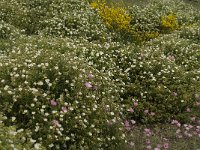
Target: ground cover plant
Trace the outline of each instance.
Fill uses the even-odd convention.
[[[1,135],[5,134],[7,136],[0,136],[0,149],[72,149],[152,149],[156,150],[163,149],[200,149],[200,42],[200,11],[188,2],[176,0],[172,2],[165,0],[155,0],[147,3],[129,2],[120,2],[116,4],[111,1],[99,0],[84,1],[80,0],[56,0],[52,1],[46,0],[1,0],[0,5],[0,81]],[[191,3],[198,6],[198,1]]]

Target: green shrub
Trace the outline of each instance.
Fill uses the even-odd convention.
[[[11,25],[7,23],[2,20],[0,22],[0,55],[3,54],[4,54],[10,50],[7,49],[11,48],[12,43],[14,40],[14,39],[19,37],[20,35],[20,31],[18,29]]]
[[[32,141],[34,141],[30,138],[28,138],[27,139],[26,134],[23,130],[15,130],[17,129],[13,126],[7,127],[3,124],[3,120],[5,120],[6,119],[1,116],[3,115],[0,115],[0,149],[2,150],[19,149],[23,149],[36,150],[34,149],[42,150],[46,150],[41,146],[42,145],[38,143],[34,145],[33,145]]]
[[[105,43],[100,45],[93,43],[87,43],[87,42],[75,45],[78,56],[84,58],[94,67],[102,72],[107,72],[109,76],[121,89],[120,93],[122,101],[121,102],[125,108],[125,113],[128,118],[134,119],[140,122],[168,122],[171,118],[175,118],[180,114],[185,111],[186,107],[192,106],[194,102],[194,94],[199,92],[199,45],[192,43],[188,40],[182,39],[179,36],[179,32],[176,33],[162,36],[146,43],[146,45],[140,47],[134,44],[130,45],[125,45],[118,43]],[[129,113],[127,110],[133,107],[132,99],[138,100],[138,106],[133,113]],[[147,114],[145,110],[149,111]],[[152,112],[153,116],[150,115]]]
[[[8,118],[5,122],[7,125],[16,124],[18,128],[27,129],[31,131],[31,137],[38,142],[43,144],[48,149],[94,149],[105,148],[110,149],[115,147],[122,142],[124,138],[121,120],[119,116],[121,110],[118,102],[119,98],[117,92],[117,88],[110,80],[106,74],[102,74],[88,66],[79,58],[68,53],[62,54],[54,50],[36,49],[29,44],[25,49],[13,49],[11,54],[0,59],[0,70],[5,70],[0,73],[0,79],[1,83],[0,87],[2,112],[4,112]],[[11,117],[16,117],[16,121],[12,122]]]
[[[2,20],[0,22],[0,39],[8,39],[16,37],[18,34],[18,37],[20,33],[18,29],[17,29],[13,26],[7,23]]]
[[[132,18],[131,23],[133,34],[140,41],[144,41],[158,37],[161,33],[169,33],[173,31],[186,24],[186,25],[195,23],[199,21],[199,12],[189,5],[188,5],[182,1],[173,1],[173,2],[165,0],[160,0],[162,1],[154,0],[156,1],[152,1],[145,6],[141,7],[142,6],[137,6],[135,5],[129,6],[129,13]]]
[[[180,66],[186,71],[184,72],[191,71],[197,71],[200,67],[199,61],[200,57],[200,45],[196,42],[195,38],[198,39],[198,37],[190,36],[191,40],[187,35],[188,34],[184,34],[184,31],[180,31],[180,33],[178,32],[170,35],[166,35],[154,40],[151,44],[149,43],[152,48],[153,49],[159,46],[156,45],[159,45],[165,55],[174,58],[175,63]],[[179,37],[184,37],[185,36],[185,38],[181,38]],[[196,33],[194,32],[193,32],[194,34]]]
[[[148,53],[144,52],[143,54],[144,56],[137,55],[133,57],[129,57],[123,65],[127,66],[128,76],[130,80],[126,86],[126,92],[124,92],[125,99],[124,101],[127,105],[127,97],[129,104],[127,108],[127,114],[131,116],[130,118],[144,123],[153,122],[169,122],[171,118],[175,118],[185,111],[187,107],[192,107],[194,103],[194,94],[199,92],[199,84],[198,71],[190,72],[185,71],[183,67],[180,66],[175,63],[176,56],[170,55],[163,55],[160,49],[154,49],[152,52],[151,49]],[[126,64],[132,60],[136,60],[130,64],[135,67],[131,67]],[[128,112],[131,108],[134,109],[134,112]],[[138,103],[138,106],[134,106],[134,103]]]
[[[191,25],[184,27],[183,27],[182,31],[181,29],[180,37],[185,39],[189,39],[198,44],[200,41],[200,28],[198,24],[193,24],[195,25]]]
[[[83,37],[89,40],[97,40],[106,38],[107,33],[106,27],[102,24],[101,20],[97,13],[92,9],[87,1],[75,0],[71,0],[67,1],[63,0],[57,0],[53,1],[45,0],[29,0],[25,1],[19,0],[16,1],[12,0],[3,0],[0,4],[0,19],[22,30],[26,32],[25,33],[29,35],[34,34],[41,34],[49,36],[55,36],[64,37],[68,36],[77,37]]]
[[[22,1],[20,4],[20,0],[14,1],[16,0],[2,0],[0,3],[0,20],[2,20],[7,23],[11,25],[20,30],[25,30],[28,34],[28,28],[33,28],[34,24],[32,24],[32,23],[29,16],[28,15],[30,14],[28,8],[24,7],[22,3]]]

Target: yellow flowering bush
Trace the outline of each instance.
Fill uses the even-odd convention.
[[[104,21],[106,25],[110,28],[113,28],[118,30],[119,31],[128,31],[130,30],[130,26],[131,16],[128,15],[126,11],[123,7],[111,5],[107,5],[105,0],[97,0],[93,2],[92,1],[91,6],[92,8],[97,9],[100,15]]]
[[[164,27],[164,30],[174,31],[174,30],[178,29],[178,25],[179,27],[176,15],[172,13],[170,13],[166,16],[162,16],[161,19],[161,25],[163,29]]]

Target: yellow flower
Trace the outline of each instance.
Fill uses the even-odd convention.
[[[170,14],[166,16],[162,16],[161,19],[161,21],[162,27],[166,28],[166,29],[174,31],[174,30],[178,29],[178,23],[176,15],[175,15],[172,13],[170,13]]]
[[[117,7],[112,5],[112,6],[107,5],[105,1],[106,0],[98,0],[91,3],[91,7],[97,10],[104,21],[108,28],[112,28],[115,29],[119,31],[129,31],[130,29],[130,25],[131,17],[127,14],[125,9],[121,7],[117,6]]]

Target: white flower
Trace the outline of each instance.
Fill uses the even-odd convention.
[[[51,148],[55,145],[53,143],[48,146]]]
[[[15,121],[16,119],[16,117],[12,117],[12,121]]]
[[[43,86],[43,82],[41,81],[40,80],[37,84],[41,86],[42,84]]]
[[[8,90],[9,86],[7,84],[4,88],[4,90]]]
[[[109,113],[113,116],[115,115],[114,112]]]
[[[37,143],[35,144],[34,145],[35,150],[36,149],[40,149],[41,145],[42,144]]]
[[[65,138],[67,141],[70,140],[70,137],[66,136],[66,138]]]

